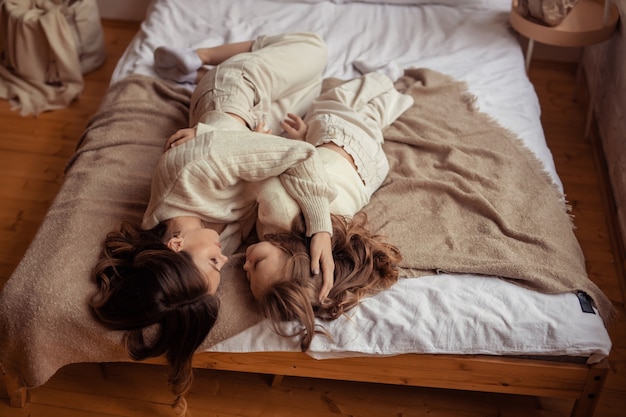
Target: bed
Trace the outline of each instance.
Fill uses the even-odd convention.
[[[274,374],[274,384],[287,375],[540,396],[575,400],[571,416],[591,416],[606,378],[611,341],[605,326],[612,314],[611,302],[588,278],[557,173],[542,133],[538,100],[526,75],[522,52],[507,23],[509,0],[454,0],[372,1],[185,0],[178,2],[154,0],[140,30],[116,66],[108,93],[79,141],[76,153],[68,163],[65,181],[32,244],[0,295],[0,362],[13,406],[24,406],[28,389],[44,384],[58,369],[70,363],[130,361],[121,344],[121,333],[103,330],[90,316],[85,303],[94,287],[88,279],[105,234],[124,219],[139,220],[148,201],[151,172],[160,154],[164,138],[187,123],[191,85],[175,85],[157,77],[152,68],[152,50],[163,44],[198,47],[250,39],[258,35],[292,31],[316,31],[330,47],[325,88],[370,71],[383,71],[395,79],[397,88],[415,96],[415,105],[385,131],[385,147],[393,171],[366,209],[373,228],[398,245],[404,256],[399,282],[388,290],[367,299],[342,318],[322,325],[333,337],[316,336],[308,352],[300,352],[296,341],[276,335],[256,311],[241,269],[243,254],[232,255],[218,293],[222,303],[218,322],[195,357],[194,367]],[[160,357],[147,362],[165,363]]]

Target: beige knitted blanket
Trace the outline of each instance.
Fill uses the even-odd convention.
[[[499,276],[531,289],[546,293],[558,293],[582,290],[588,293],[595,302],[603,318],[607,321],[613,313],[612,303],[587,276],[583,254],[573,232],[573,224],[563,197],[541,163],[514,133],[502,127],[489,116],[474,109],[474,98],[468,93],[465,85],[437,72],[426,70],[409,70],[396,87],[415,96],[415,105],[385,132],[385,148],[392,170],[387,180],[366,208],[372,227],[399,247],[403,255],[404,276],[412,276],[439,271]]]
[[[594,300],[603,317],[610,316],[611,303],[586,276],[584,261],[562,198],[536,158],[514,136],[485,115],[474,110],[464,85],[431,70],[414,70],[397,85],[415,96],[415,105],[386,131],[386,146],[392,169],[390,176],[367,208],[373,228],[399,246],[403,254],[403,275],[417,276],[439,270],[500,276],[543,292],[586,291]],[[189,92],[151,78],[133,75],[112,85],[82,138],[77,152],[69,163],[65,182],[28,252],[0,294],[0,365],[21,375],[25,387],[40,386],[62,366],[78,362],[105,362],[129,360],[121,344],[121,333],[107,331],[88,314],[87,300],[94,288],[89,276],[106,233],[117,227],[121,219],[140,220],[149,198],[151,173],[160,154],[165,137],[187,124]],[[231,256],[231,265],[224,269],[219,293],[222,303],[218,322],[203,345],[203,349],[240,332],[261,320],[253,307],[252,299],[241,267],[243,255]]]

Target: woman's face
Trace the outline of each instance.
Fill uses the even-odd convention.
[[[268,287],[280,279],[280,271],[287,261],[288,255],[281,249],[268,242],[265,241],[249,246],[246,251],[246,259],[243,268],[250,283],[250,287],[253,295],[258,301],[265,293]]]
[[[219,234],[213,229],[201,227],[185,231],[180,249],[188,252],[191,256],[194,262],[207,279],[209,286],[209,293],[214,295],[220,283],[220,270],[228,260],[228,257],[222,254]]]

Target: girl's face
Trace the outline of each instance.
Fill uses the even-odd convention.
[[[246,251],[246,259],[243,268],[250,283],[250,287],[253,295],[258,301],[265,293],[267,288],[279,280],[281,271],[288,259],[288,255],[281,249],[268,242],[265,241],[249,246]]]
[[[181,245],[181,249],[189,253],[196,265],[205,276],[209,285],[209,293],[214,295],[220,283],[220,270],[228,260],[228,257],[222,254],[219,234],[213,229],[201,227],[185,231]]]

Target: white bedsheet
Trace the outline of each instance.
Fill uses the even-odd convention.
[[[318,335],[313,340],[309,354],[319,359],[357,353],[361,355],[387,355],[407,353],[511,355],[590,356],[587,363],[595,363],[608,355],[611,343],[602,321],[597,314],[583,313],[577,295],[571,293],[555,295],[541,294],[492,277],[441,274],[417,279],[401,279],[393,288],[363,300],[360,306],[339,319],[328,323],[317,322],[333,336],[333,340]],[[288,351],[298,350],[295,341],[275,336],[267,320],[213,347],[210,351],[235,352],[258,351]]]
[[[163,44],[196,48],[251,39],[259,35],[293,31],[313,31],[322,36],[328,44],[330,60],[324,75],[346,79],[360,75],[354,64],[358,62],[393,73],[405,68],[427,67],[466,81],[481,110],[517,134],[542,162],[558,186],[562,188],[540,124],[540,108],[532,85],[526,76],[522,53],[507,23],[510,0],[490,0],[486,9],[437,5],[411,6],[320,1],[315,3],[261,0],[156,0],[136,36],[120,60],[114,72],[112,82],[134,73],[154,75],[152,51]],[[350,354],[450,353],[512,355],[563,355],[587,357],[590,364],[608,355],[612,343],[598,314],[583,313],[575,294],[548,295],[530,291],[496,278],[442,274],[418,279],[403,279],[391,289],[366,300],[346,316],[332,323],[321,324],[333,335],[333,340],[315,336],[309,353],[317,358]],[[294,341],[275,335],[266,322],[262,323],[214,347],[213,351],[269,351],[298,350]],[[163,132],[165,137],[174,132]]]
[[[336,4],[328,1],[314,3],[264,0],[196,0],[170,1],[156,0],[138,34],[121,58],[113,74],[112,82],[132,73],[156,75],[153,69],[153,50],[162,45],[174,45],[194,48],[252,39],[259,35],[293,31],[313,31],[323,37],[328,45],[329,61],[324,75],[346,79],[361,75],[354,67],[354,62],[365,62],[374,67],[396,66],[400,68],[421,67],[430,68],[467,82],[472,92],[477,96],[480,109],[523,138],[528,147],[534,151],[561,188],[539,121],[540,109],[533,87],[526,76],[522,52],[508,25],[509,0],[490,0],[490,9],[460,8],[439,5],[413,6],[361,3]]]

